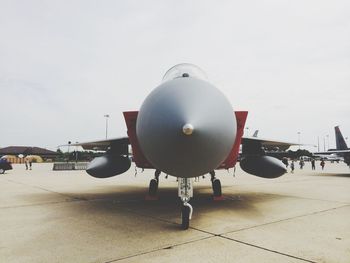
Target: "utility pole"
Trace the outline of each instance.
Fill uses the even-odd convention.
[[[70,147],[71,141],[68,141],[68,154],[67,163],[69,163],[70,157]]]
[[[75,146],[75,161],[77,164],[78,160],[78,155],[77,146]],[[76,143],[78,143],[77,141]]]
[[[106,119],[106,123],[105,132],[106,140],[108,137],[108,118],[110,117],[109,114],[105,114],[104,116]]]

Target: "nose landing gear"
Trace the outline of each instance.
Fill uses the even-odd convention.
[[[183,203],[181,210],[182,224],[182,229],[186,230],[187,229],[189,228],[189,222],[192,217],[193,210],[192,206],[188,203],[191,197],[193,197],[193,183],[191,178],[179,178],[178,183],[179,181],[178,188],[178,195]]]

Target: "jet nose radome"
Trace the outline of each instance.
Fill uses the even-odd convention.
[[[236,134],[236,121],[234,112],[231,105],[224,95],[212,85],[206,81],[190,77],[184,77],[166,81],[151,92],[142,105],[137,118],[136,132],[140,146],[145,156],[154,167],[173,176],[184,177],[195,177],[209,172],[216,168],[225,160],[233,146]]]

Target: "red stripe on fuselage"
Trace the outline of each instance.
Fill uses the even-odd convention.
[[[237,111],[235,112],[237,124],[237,130],[235,142],[230,153],[226,159],[217,169],[227,169],[232,168],[236,165],[239,153],[239,149],[240,147],[241,141],[244,131],[244,129],[248,113],[248,111]]]

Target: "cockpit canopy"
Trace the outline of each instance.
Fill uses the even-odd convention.
[[[162,82],[164,82],[175,79],[176,78],[188,77],[192,77],[204,80],[207,80],[207,77],[203,70],[198,67],[198,66],[188,63],[181,63],[183,64],[178,64],[169,69],[165,74],[162,80]]]

